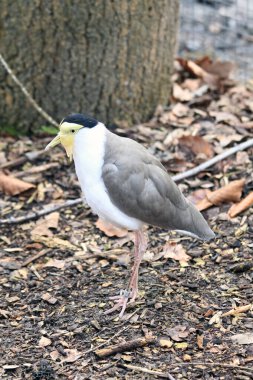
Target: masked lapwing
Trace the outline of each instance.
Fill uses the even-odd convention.
[[[134,263],[129,284],[126,290],[122,290],[118,296],[113,297],[115,304],[107,313],[120,309],[120,317],[122,317],[128,302],[133,302],[136,298],[138,291],[138,274],[141,261],[147,247],[147,239],[143,229],[146,224],[169,230],[175,230],[183,234],[204,240],[214,239],[214,234],[201,214],[190,201],[186,199],[158,159],[148,152],[143,146],[131,139],[119,136],[109,131],[103,123],[82,114],[72,114],[63,119],[59,127],[59,133],[48,145],[46,149],[53,147],[61,143],[65,149],[68,157],[74,160],[76,172],[82,191],[89,206],[101,219],[119,227],[134,231],[135,238],[134,247]]]

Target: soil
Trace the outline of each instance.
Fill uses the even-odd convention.
[[[93,379],[213,379],[253,379],[253,298],[252,293],[253,269],[253,222],[252,207],[232,219],[226,214],[232,202],[211,207],[203,213],[217,235],[214,241],[207,243],[155,228],[148,228],[149,242],[148,251],[141,265],[139,286],[140,294],[135,304],[128,307],[123,318],[119,320],[117,312],[107,315],[103,312],[113,305],[109,298],[125,288],[129,277],[131,252],[133,247],[131,233],[109,237],[95,226],[96,218],[86,205],[79,204],[35,221],[29,219],[30,212],[81,196],[73,164],[69,164],[62,149],[57,149],[44,153],[32,162],[28,161],[5,169],[5,173],[34,184],[35,188],[13,196],[2,193],[0,204],[2,218],[0,242],[0,286],[1,290],[0,319],[0,379],[31,379],[35,380],[66,379],[76,380]],[[165,143],[168,132],[198,130],[200,136],[208,137],[207,141],[216,154],[252,136],[252,114],[248,110],[249,104],[248,89],[235,86],[225,94],[210,91],[198,99],[198,105],[184,103],[187,121],[174,103],[168,110],[159,108],[151,122],[125,130],[123,126],[116,129],[117,133],[130,136],[149,147],[150,151],[157,155],[171,172],[184,171],[208,159],[180,142],[179,133],[170,146]],[[180,182],[180,186],[186,195],[195,193],[198,188],[216,190],[232,180],[245,178],[242,198],[252,191],[252,148],[245,152],[230,157],[194,177]],[[16,138],[6,137],[1,142],[5,160],[10,162],[30,151],[39,151],[50,141],[50,137]],[[168,258],[165,247],[171,241],[183,252],[190,256],[188,261]],[[145,345],[120,352],[121,343],[149,336],[154,338]],[[100,359],[95,352],[100,348],[107,348],[112,345],[119,345],[118,352]],[[9,217],[27,216],[27,222],[22,224],[4,223]],[[240,118],[240,124],[224,120],[224,107],[227,107],[226,120],[233,116]],[[44,232],[33,232],[39,224]],[[32,172],[31,168],[39,168],[38,172]],[[212,136],[211,125],[216,129]],[[169,119],[173,112],[173,124]]]

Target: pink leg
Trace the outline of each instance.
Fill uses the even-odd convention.
[[[138,277],[139,267],[143,256],[146,250],[147,244],[147,240],[145,235],[143,231],[139,230],[135,232],[134,255],[134,262],[131,276],[127,290],[121,290],[120,294],[119,296],[111,297],[116,303],[113,308],[106,311],[105,314],[109,314],[118,309],[121,308],[120,319],[123,315],[127,305],[129,297],[131,297],[130,302],[134,302],[138,294]]]

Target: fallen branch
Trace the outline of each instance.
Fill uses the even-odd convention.
[[[35,254],[34,256],[30,257],[21,264],[22,267],[26,266],[39,258],[45,255],[49,252],[50,252],[50,249],[46,249],[44,250],[43,250]]]
[[[253,146],[253,139],[250,139],[229,149],[222,153],[203,163],[199,165],[194,168],[187,171],[183,173],[181,173],[172,177],[174,181],[179,181],[197,174],[215,164],[223,160],[233,154],[238,152],[239,151],[244,150],[248,148]]]
[[[121,352],[128,351],[141,347],[143,347],[147,345],[155,342],[156,338],[153,336],[149,336],[145,337],[139,338],[133,340],[106,347],[107,348],[100,349],[95,351],[95,353],[99,358],[103,358],[112,355],[116,354]]]
[[[157,376],[163,378],[165,378],[171,380],[175,380],[175,379],[172,375],[168,373],[164,373],[159,371],[153,370],[147,369],[149,368],[142,367],[126,364],[118,364],[118,366],[125,368],[135,370],[133,371],[141,372]]]
[[[18,86],[21,90],[25,96],[36,110],[38,113],[50,123],[55,126],[58,126],[58,124],[48,113],[43,110],[33,98],[22,83],[20,81],[13,72],[9,65],[8,64],[3,57],[1,53],[0,54],[0,61],[6,70],[13,80]]]
[[[124,327],[117,332],[110,338],[105,342],[104,342],[99,345],[94,349],[95,348],[91,348],[85,351],[82,356],[83,356],[89,353],[97,350],[101,347],[107,343],[108,343],[112,340],[117,336],[121,334],[124,331],[128,329],[128,327]]]
[[[60,209],[61,209],[74,206],[79,204],[83,202],[83,198],[78,198],[74,200],[68,200],[64,203],[60,205],[52,206],[47,207],[40,211],[35,211],[26,215],[26,216],[16,218],[12,217],[11,217],[7,219],[0,219],[0,224],[6,224],[4,225],[14,224],[18,224],[25,223],[38,218],[44,216]]]
[[[253,308],[253,304],[247,304],[249,305],[245,305],[237,307],[236,307],[233,309],[229,310],[229,311],[222,314],[221,317],[232,316],[242,313],[244,313],[252,309]]]
[[[42,155],[47,153],[44,149],[43,150],[35,151],[24,153],[24,155],[23,156],[13,160],[5,163],[0,166],[0,169],[7,169],[9,168],[18,166],[23,164],[27,162],[28,161],[32,162],[33,161]]]
[[[204,366],[219,367],[235,369],[239,369],[248,371],[252,371],[252,367],[249,367],[232,364],[228,364],[219,362],[183,362],[179,363],[170,363],[170,366],[176,367],[179,366]]]

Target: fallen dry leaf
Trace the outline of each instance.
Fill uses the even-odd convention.
[[[51,352],[50,355],[50,357],[53,358],[51,359],[55,361],[59,358],[60,354],[57,350],[55,350]]]
[[[236,180],[231,182],[227,185],[215,191],[209,191],[206,195],[206,196],[202,201],[198,202],[196,206],[200,212],[201,211],[204,210],[214,205],[219,205],[223,203],[234,202],[236,202],[240,200],[243,187],[245,183],[245,179],[240,179],[242,180]]]
[[[64,350],[67,355],[67,356],[62,359],[62,363],[63,362],[71,363],[74,362],[82,356],[82,353],[78,351],[76,350],[78,349],[66,349]]]
[[[188,115],[190,111],[189,107],[188,106],[181,103],[178,103],[174,105],[172,109],[172,113],[177,117],[180,118]]]
[[[221,61],[219,60],[213,61],[210,57],[206,56],[200,59],[196,60],[196,63],[206,71],[211,74],[217,75],[220,79],[224,79],[228,78],[235,68],[235,64],[229,61]]]
[[[232,218],[238,215],[250,207],[253,206],[253,192],[250,193],[238,203],[232,205],[230,209],[228,211],[228,215]]]
[[[54,259],[50,258],[52,259],[49,259],[47,263],[42,266],[45,267],[54,267],[59,269],[63,269],[65,265],[65,261],[64,260],[60,260]]]
[[[52,342],[50,339],[43,336],[42,336],[39,341],[39,347],[45,347],[49,346]]]
[[[49,236],[47,237],[53,236],[53,232],[49,229],[57,229],[58,225],[59,217],[59,212],[53,212],[45,217],[44,219],[40,220],[36,223],[35,227],[31,232],[32,235],[34,235]]]
[[[173,345],[173,343],[170,339],[166,338],[161,338],[160,340],[159,338],[159,343],[161,347],[168,348],[172,347]]]
[[[187,198],[189,200],[195,205],[201,201],[205,198],[209,190],[210,193],[210,190],[204,189],[197,189],[197,190],[191,193]]]
[[[51,237],[47,237],[38,235],[32,235],[33,240],[37,242],[42,243],[48,247],[51,248],[63,248],[73,250],[78,250],[79,248],[68,241],[57,237],[55,236]]]
[[[0,191],[4,192],[5,194],[14,196],[31,189],[36,187],[33,184],[26,182],[11,176],[0,173]]]
[[[111,237],[113,236],[120,237],[120,238],[125,236],[128,234],[128,230],[121,228],[116,227],[110,223],[99,218],[96,223],[96,227],[106,234],[107,236]]]
[[[55,304],[57,301],[58,300],[49,293],[45,293],[43,294],[42,294],[41,298],[45,301],[51,304]]]
[[[244,345],[245,344],[253,344],[253,333],[251,332],[247,333],[237,334],[231,337],[231,341],[232,340],[238,344]]]
[[[196,63],[194,61],[182,59],[183,58],[178,58],[178,61],[183,68],[192,74],[193,74],[197,77],[202,79],[205,83],[212,87],[217,87],[219,83],[219,79],[218,75],[211,74],[209,73]]]
[[[202,334],[199,335],[198,333],[197,338],[197,344],[199,349],[203,349],[205,347],[203,346],[204,340],[204,335]]]
[[[185,146],[191,150],[195,155],[202,154],[203,154],[208,158],[214,157],[213,156],[214,152],[212,146],[200,136],[195,136],[189,135],[187,136],[183,136],[179,139],[179,143],[181,146]]]
[[[189,335],[189,331],[188,331],[186,326],[180,325],[178,325],[174,327],[167,330],[168,335],[172,338],[171,339],[177,342],[181,342],[182,341]]]
[[[167,242],[164,247],[163,250],[163,254],[164,258],[171,258],[175,260],[177,260],[181,263],[185,263],[191,259],[192,258],[188,255],[187,255],[185,250],[181,244],[178,244],[174,242]]]
[[[175,83],[174,82],[173,87],[172,94],[174,99],[184,102],[185,101],[189,101],[192,99],[193,95],[193,93],[187,88],[183,89],[179,84]]]

